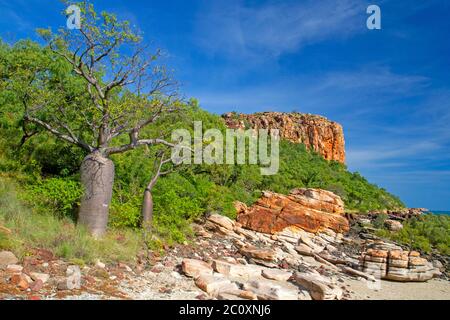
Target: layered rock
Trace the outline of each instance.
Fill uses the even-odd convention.
[[[400,249],[389,250],[389,248],[379,248],[375,247],[364,252],[361,258],[363,272],[374,275],[379,278],[387,280],[406,282],[422,282],[427,281],[436,276],[440,275],[440,271],[425,259],[420,257],[420,253],[415,251],[404,251]]]
[[[349,224],[347,220],[344,216],[344,205],[340,197],[328,191],[317,189],[295,189],[287,196],[271,192],[264,192],[262,197],[252,206],[248,207],[239,202],[235,204],[238,214],[237,221],[245,228],[264,233],[274,234],[283,230],[289,227],[297,227],[309,232],[316,233],[323,230],[330,229],[339,233],[347,232],[349,229]]]
[[[234,129],[276,129],[280,130],[280,136],[285,139],[295,143],[303,143],[308,150],[312,150],[320,154],[326,159],[345,163],[345,143],[342,125],[320,116],[308,114],[271,112],[266,112],[248,115],[231,113],[222,115],[228,127]]]

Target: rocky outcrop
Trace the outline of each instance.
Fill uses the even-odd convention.
[[[397,231],[401,231],[399,230],[403,229],[403,226],[401,222],[394,220],[389,219],[385,221],[384,224],[388,230],[396,232]]]
[[[400,209],[390,210],[384,210],[380,212],[373,212],[369,213],[368,217],[372,219],[376,219],[378,215],[383,214],[387,214],[389,218],[389,219],[402,221],[418,217],[428,212],[429,212],[429,210],[425,208],[398,208]]]
[[[320,154],[326,159],[345,163],[345,143],[342,125],[320,116],[308,114],[271,112],[260,113],[248,115],[244,114],[228,113],[223,116],[227,126],[233,129],[276,129],[280,130],[280,137],[295,143],[303,143],[308,150],[312,150]]]
[[[271,192],[264,192],[262,197],[252,206],[248,208],[245,204],[239,203],[234,204],[238,213],[237,221],[245,228],[259,232],[273,234],[279,232],[288,227],[297,227],[309,232],[317,233],[322,230],[329,229],[341,233],[349,231],[349,224],[347,220],[344,216],[344,205],[340,197],[328,191],[317,189],[295,189],[287,196]]]
[[[421,282],[429,280],[436,276],[440,275],[439,269],[434,267],[432,263],[429,262],[425,259],[420,257],[420,253],[415,251],[404,251],[400,248],[393,248],[385,247],[384,243],[376,244],[371,248],[364,252],[361,258],[363,272],[371,274],[381,279],[404,282]]]

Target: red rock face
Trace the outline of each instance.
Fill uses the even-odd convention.
[[[345,163],[345,143],[342,125],[320,116],[307,114],[293,113],[266,112],[248,115],[228,113],[223,116],[227,126],[233,129],[278,129],[282,138],[295,143],[303,143],[308,150],[312,150],[320,154],[327,160],[332,160]]]
[[[279,232],[288,227],[295,226],[300,228],[306,231],[316,233],[325,229],[331,229],[336,232],[343,233],[349,231],[349,224],[347,219],[343,216],[344,212],[344,205],[340,197],[328,191],[317,189],[295,189],[287,196],[271,192],[264,192],[263,195],[252,207],[248,208],[243,204],[238,202],[235,205],[238,215],[237,220],[245,228],[260,232],[272,234]]]

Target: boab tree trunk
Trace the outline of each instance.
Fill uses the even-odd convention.
[[[151,191],[152,186],[148,186],[145,190],[144,193],[142,209],[143,227],[147,232],[151,232],[153,219],[153,199]]]
[[[83,161],[81,167],[81,182],[84,188],[84,194],[82,198],[79,213],[79,223],[84,224],[93,236],[101,237],[106,231],[108,220],[108,213],[111,200],[115,171],[113,162],[97,151],[88,155]]]

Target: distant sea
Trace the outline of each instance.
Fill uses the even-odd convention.
[[[434,210],[430,210],[430,214],[431,213],[439,215],[450,215],[450,211],[444,211]]]

